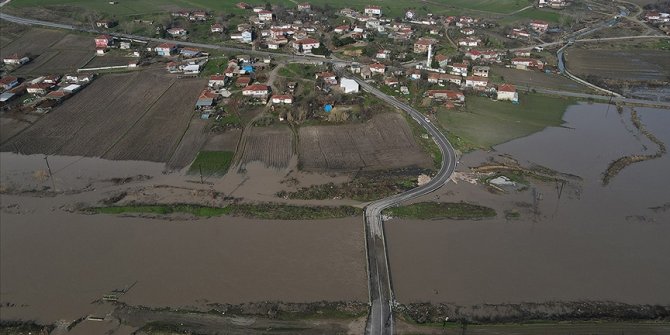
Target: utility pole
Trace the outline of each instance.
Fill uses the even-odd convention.
[[[201,184],[205,184],[204,183],[202,172],[202,168],[200,163],[199,166],[199,172],[200,176]]]
[[[44,160],[45,158],[46,165],[48,169],[49,174],[52,184],[52,189],[55,194],[56,191],[55,182],[53,176],[52,171],[50,167],[50,165],[48,161],[48,156],[45,155]]]

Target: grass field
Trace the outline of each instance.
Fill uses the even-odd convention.
[[[500,22],[504,24],[509,23],[513,23],[522,20],[543,20],[552,23],[559,23],[562,13],[555,10],[544,10],[535,8],[531,8],[520,12],[503,18]]]
[[[74,6],[112,16],[148,15],[158,13],[177,8],[201,8],[217,12],[241,14],[245,12],[235,6],[238,0],[122,0],[116,5],[111,5],[106,1],[76,0],[14,0],[8,5],[15,8],[26,7],[41,7],[59,5]],[[397,0],[392,2],[387,1],[375,2],[375,4],[381,6],[385,15],[391,17],[402,16],[406,9],[413,8],[420,14],[431,12],[436,14],[452,12],[459,9],[483,11],[497,13],[508,13],[522,8],[530,4],[529,0],[459,0],[426,2],[418,3],[412,0]],[[371,2],[367,0],[346,0],[335,2],[328,0],[313,0],[309,3],[318,6],[323,6],[327,4],[333,7],[349,7],[360,10]],[[288,0],[272,0],[271,4],[279,4],[285,7],[295,7],[295,2]],[[263,5],[269,1],[262,0],[249,0],[245,2],[254,5]]]
[[[570,99],[557,98],[536,94],[519,94],[520,105],[515,105],[508,102],[494,101],[486,97],[472,96],[466,96],[466,111],[440,111],[437,115],[439,122],[448,132],[449,138],[458,149],[465,151],[482,148],[487,149],[495,145],[503,143],[513,139],[526,136],[539,131],[549,126],[558,126],[562,124],[562,117],[567,107],[576,102]]]
[[[387,212],[391,217],[408,218],[421,219],[421,220],[438,218],[461,219],[479,219],[496,216],[496,210],[483,206],[463,202],[453,203],[422,202],[404,206],[388,208]]]
[[[228,170],[234,156],[234,152],[226,151],[200,151],[189,169],[189,174],[194,174],[202,172],[203,175],[224,175]]]

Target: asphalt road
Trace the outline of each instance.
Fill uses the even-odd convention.
[[[440,149],[442,156],[442,167],[429,183],[403,193],[370,203],[365,209],[366,235],[366,243],[368,256],[369,282],[371,309],[366,328],[366,334],[393,334],[393,310],[394,299],[381,212],[385,209],[420,196],[433,192],[442,186],[448,181],[456,166],[456,156],[453,148],[442,132],[418,111],[411,107],[380,91],[361,79],[355,78],[361,88],[376,96],[390,105],[405,112],[423,127],[433,139]]]

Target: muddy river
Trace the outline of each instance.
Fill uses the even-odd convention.
[[[5,209],[0,215],[0,301],[15,307],[2,306],[2,319],[25,318],[50,322],[61,319],[73,320],[91,313],[100,313],[99,306],[91,303],[113,290],[132,287],[120,300],[131,305],[185,307],[202,307],[209,303],[238,303],[260,301],[367,301],[367,293],[362,219],[306,221],[258,221],[225,217],[193,221],[169,221],[100,215],[92,216],[66,213],[53,208],[53,199],[20,197],[3,195],[1,199]],[[14,203],[21,203],[20,214],[11,213]]]
[[[497,146],[492,153],[475,152],[462,157],[458,170],[467,171],[492,155],[509,154],[524,164],[537,164],[584,178],[579,186],[561,193],[553,183],[532,185],[536,189],[507,195],[492,194],[479,185],[464,183],[451,183],[437,194],[419,200],[470,201],[495,208],[499,213],[496,218],[482,221],[435,220],[431,221],[390,220],[387,225],[390,264],[397,298],[401,302],[446,302],[466,305],[580,300],[613,301],[636,304],[670,304],[670,244],[668,240],[670,232],[670,157],[666,154],[661,158],[628,166],[605,187],[601,182],[601,176],[611,161],[625,155],[654,153],[659,148],[633,127],[628,111],[620,116],[612,106],[583,104],[570,107],[564,116],[564,127],[547,128],[542,132]],[[642,123],[663,142],[670,145],[670,110],[638,108]],[[522,208],[520,220],[506,220],[501,213],[505,210]],[[539,213],[531,214],[520,205],[532,203],[539,193]]]

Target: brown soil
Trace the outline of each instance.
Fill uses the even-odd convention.
[[[185,131],[193,113],[193,107],[198,94],[205,84],[201,79],[178,80],[156,71],[145,71],[128,74],[116,74],[102,76],[41,119],[32,126],[0,147],[1,151],[14,151],[18,148],[24,154],[40,153],[98,157],[103,155],[113,159],[125,159],[144,160],[165,162],[169,160]]]
[[[0,50],[0,57],[5,57],[14,53],[31,55],[33,58],[38,55],[42,54],[46,50],[52,45],[60,40],[65,36],[64,32],[55,30],[41,29],[36,28],[28,31],[10,43],[9,43]]]
[[[249,136],[246,141],[243,156],[242,156],[240,168],[244,170],[246,165],[252,162],[262,162],[265,166],[278,169],[282,169],[287,167],[294,153],[293,144],[293,134],[289,128],[284,126],[277,127],[251,127]]]
[[[374,116],[369,122],[361,124],[318,126],[301,127],[299,131],[299,142],[298,149],[301,169],[311,171],[335,170],[348,171],[363,169],[369,170],[402,168],[407,167],[432,167],[432,161],[415,141],[410,128],[406,121],[399,113],[385,113]]]
[[[168,162],[185,132],[194,113],[193,109],[199,93],[206,84],[203,79],[178,79],[160,97],[155,103],[130,130],[111,150],[104,155],[105,158],[119,160],[145,160],[159,162]]]

